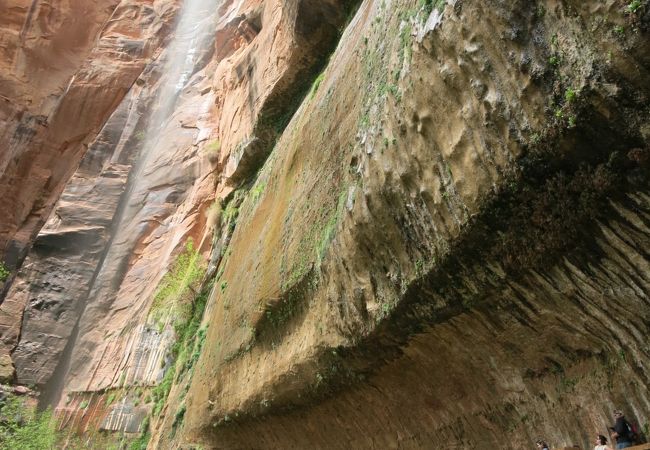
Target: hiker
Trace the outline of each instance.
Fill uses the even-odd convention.
[[[616,449],[624,449],[634,445],[634,438],[631,425],[627,422],[621,410],[615,410],[613,414],[616,422],[613,427],[610,427],[612,437],[616,439]]]
[[[549,450],[549,447],[544,440],[540,439],[536,441],[536,443],[537,449],[542,450]]]
[[[607,439],[606,437],[602,435],[598,435],[596,439],[596,444],[594,448],[594,450],[613,450],[607,444]]]

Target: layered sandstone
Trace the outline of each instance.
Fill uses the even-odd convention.
[[[173,2],[129,1],[81,1],[58,2],[7,0],[2,4],[3,16],[0,23],[3,56],[0,71],[0,95],[2,102],[0,113],[0,134],[2,141],[0,192],[4,199],[0,216],[0,245],[7,261],[12,267],[22,259],[28,246],[47,218],[54,203],[88,147],[106,120],[129,90],[155,50],[173,11]]]
[[[42,387],[41,404],[55,404],[63,425],[91,435],[98,429],[138,433],[154,402],[145,394],[171,373],[172,392],[151,421],[152,448],[523,448],[541,434],[557,445],[591,442],[594,429],[604,432],[610,409],[621,406],[640,427],[649,422],[648,372],[650,315],[648,250],[649,238],[650,81],[649,6],[632,9],[621,1],[363,1],[346,26],[346,18],[359,2],[338,0],[224,1],[196,19],[207,44],[196,51],[196,64],[170,100],[156,98],[173,76],[168,66],[179,16],[176,1],[27,3],[9,0],[1,25],[0,135],[8,150],[0,156],[3,197],[0,233],[9,265],[25,259],[0,306],[3,367],[16,366],[18,381]],[[196,334],[186,342],[192,358],[174,353],[174,310],[153,319],[154,297],[163,277],[191,238],[207,268],[203,288],[209,291],[208,306]],[[156,113],[171,108],[152,131]]]
[[[417,2],[365,2],[346,31],[322,78],[301,106],[243,202],[205,322],[210,328],[192,380],[180,379],[176,405],[172,400],[156,445],[167,447],[198,444],[211,448],[523,448],[541,433],[565,444],[588,442],[592,429],[602,429],[612,405],[622,404],[640,424],[648,421],[647,397],[648,327],[647,231],[648,63],[647,16],[630,14],[619,2],[539,2],[535,3],[455,2],[433,10]],[[181,431],[177,429],[178,410],[185,412]]]
[[[174,101],[170,117],[155,118],[167,99],[156,98],[170,78],[166,64],[173,36],[166,36],[165,45],[128,91],[86,153],[37,238],[2,305],[4,322],[3,337],[6,351],[11,351],[19,383],[35,383],[43,388],[42,404],[61,401],[61,413],[67,424],[89,425],[74,414],[79,405],[97,398],[92,392],[158,383],[167,367],[169,349],[173,342],[172,319],[161,329],[149,319],[152,297],[164,273],[191,238],[202,253],[211,247],[215,222],[208,212],[215,201],[215,183],[220,196],[226,196],[236,186],[248,182],[267,156],[277,136],[337,38],[347,8],[334,2],[254,2],[224,3],[199,18],[208,45],[198,49],[197,64]],[[139,424],[125,421],[129,409],[121,405],[111,409],[103,427],[137,431]],[[171,19],[163,8],[150,23]],[[255,151],[241,151],[249,142],[255,142]],[[150,130],[155,120],[164,120],[160,129]],[[273,51],[277,58],[266,58]]]

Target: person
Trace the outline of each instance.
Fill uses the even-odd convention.
[[[595,444],[594,450],[613,450],[607,444],[607,440],[605,436],[601,435],[598,435],[596,439],[596,446]]]
[[[613,414],[615,419],[615,423],[613,427],[610,427],[612,437],[616,439],[616,449],[624,449],[633,446],[633,437],[631,432],[631,428],[626,420],[622,411],[620,410],[615,410]]]
[[[536,443],[537,449],[542,450],[549,450],[549,447],[544,440],[540,439],[536,441]]]

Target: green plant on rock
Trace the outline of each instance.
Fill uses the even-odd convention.
[[[152,398],[155,402],[154,406],[152,410],[152,414],[154,417],[159,416],[163,408],[166,399],[168,395],[172,385],[174,376],[174,367],[169,367],[166,371],[164,376],[162,380],[158,385],[153,388],[152,393]]]
[[[336,233],[336,229],[342,215],[347,197],[347,188],[343,188],[339,194],[337,205],[336,209],[330,213],[329,219],[326,223],[322,230],[319,242],[317,244],[316,248],[317,260],[322,261],[330,244],[332,241]]]
[[[221,144],[219,140],[215,138],[215,140],[206,145],[205,150],[206,148],[206,152],[210,154],[214,154],[218,153],[221,149]]]
[[[106,406],[110,406],[114,401],[116,396],[116,393],[115,392],[111,392],[106,398],[105,402]]]
[[[196,348],[189,365],[191,366],[198,358],[207,333],[207,329],[199,329],[209,294],[214,284],[214,279],[207,283],[196,297],[192,303],[192,311],[190,316],[178,320],[175,325],[176,334],[178,339],[171,349],[171,357],[174,362],[166,370],[163,378],[161,382],[150,391],[151,399],[154,403],[152,411],[152,416],[159,416],[163,408],[170,391],[176,375],[177,366],[181,368],[179,375],[183,373],[183,369],[189,364],[185,362],[185,355],[187,355],[191,346],[195,346],[195,338],[198,337],[200,347]]]
[[[570,88],[567,88],[567,89],[564,96],[567,103],[571,103],[575,101],[576,99],[577,93],[574,89]]]
[[[642,1],[640,0],[634,0],[627,5],[627,10],[632,13],[635,13],[642,5]]]
[[[4,282],[5,281],[9,278],[11,272],[8,269],[4,263],[5,262],[0,262],[0,283]]]
[[[444,8],[447,0],[420,0],[420,7],[424,12],[426,16],[430,15],[434,8],[441,12]]]
[[[176,321],[183,321],[190,313],[192,299],[196,296],[196,292],[205,272],[205,265],[199,252],[194,247],[192,239],[188,239],[185,249],[179,256],[169,271],[162,279],[156,292],[149,315],[153,321],[160,323],[168,316],[176,317]]]
[[[56,431],[56,426],[50,410],[40,413],[29,407],[20,399],[11,395],[0,402],[0,448],[7,450],[40,450],[57,448],[57,442],[59,438]]]
[[[266,187],[266,182],[262,182],[258,183],[252,188],[250,192],[251,198],[252,201],[255,202],[260,198]]]
[[[433,8],[433,0],[420,0],[419,4],[421,9],[423,9],[424,13],[428,15],[432,12]]]
[[[573,128],[576,126],[577,120],[576,116],[574,115],[570,115],[568,118],[568,128]]]
[[[234,201],[230,201],[227,205],[223,213],[223,218],[224,222],[229,223],[234,223],[239,213],[238,207],[235,206],[235,202]]]
[[[324,78],[324,72],[323,72],[314,80],[310,93],[310,99],[314,97]]]
[[[406,60],[410,62],[412,53],[411,47],[412,43],[412,37],[413,27],[410,22],[405,22],[400,30],[399,36],[400,40],[400,47],[398,53],[399,59],[401,63],[406,55]]]
[[[145,418],[141,425],[141,432],[139,436],[134,440],[130,444],[128,448],[130,450],[146,450],[151,436],[149,428],[149,419]]]
[[[183,403],[176,412],[174,419],[173,426],[173,428],[175,428],[182,424],[186,411],[186,407],[185,403]]]

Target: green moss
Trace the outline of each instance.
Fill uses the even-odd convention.
[[[408,21],[403,24],[399,34],[400,42],[400,48],[398,52],[399,58],[400,63],[402,63],[405,57],[409,63],[411,58],[412,52],[411,47],[412,41],[411,36],[413,29],[412,24]]]
[[[130,443],[128,449],[131,450],[146,450],[148,446],[149,441],[151,437],[149,426],[149,419],[145,418],[141,425],[141,434],[134,440]]]
[[[254,203],[255,202],[260,198],[266,187],[266,182],[259,182],[255,184],[255,186],[251,189],[250,193],[251,199]]]
[[[167,369],[162,381],[151,390],[151,398],[155,403],[152,412],[153,416],[158,416],[161,412],[173,384],[178,369],[178,373],[179,377],[188,370],[192,370],[194,365],[199,358],[207,333],[206,329],[199,330],[205,308],[209,294],[214,284],[214,280],[210,280],[192,302],[192,310],[191,315],[183,320],[178,320],[175,324],[175,331],[178,339],[171,350],[171,357],[174,362]],[[192,351],[191,358],[186,357]]]
[[[7,450],[38,450],[58,448],[56,442],[62,437],[57,434],[56,425],[50,410],[38,413],[26,405],[22,399],[10,395],[0,402],[0,448]]]
[[[427,16],[433,11],[433,0],[420,0],[419,4],[421,9],[422,9]]]
[[[106,398],[105,402],[106,406],[110,406],[114,401],[116,397],[116,393],[115,392],[111,392]]]
[[[344,189],[340,192],[336,209],[331,213],[329,218],[325,225],[322,229],[320,239],[316,248],[317,257],[318,261],[321,261],[325,255],[328,248],[335,235],[337,226],[342,214],[347,196],[347,189]]]
[[[420,8],[424,11],[426,18],[430,15],[434,8],[441,12],[444,8],[446,4],[446,0],[420,0]]]
[[[318,75],[318,77],[314,80],[310,93],[310,99],[313,98],[317,91],[324,78],[324,72],[323,72]]]
[[[575,115],[570,115],[568,118],[568,125],[567,123],[568,128],[573,128],[575,127],[577,123],[577,119]]]
[[[226,223],[233,223],[236,219],[239,213],[239,210],[237,206],[235,206],[234,202],[230,201],[227,205],[225,209],[223,214],[223,218]]]
[[[640,0],[634,0],[627,5],[627,10],[632,13],[635,13],[641,7],[643,2]]]
[[[118,382],[118,385],[121,387],[123,387],[126,380],[126,371],[123,371],[120,376],[120,378]]]
[[[163,277],[155,294],[149,316],[155,323],[163,323],[168,316],[174,316],[177,322],[185,321],[190,311],[191,298],[194,294],[205,273],[205,266],[198,251],[194,247],[192,239],[188,239],[185,250],[179,256],[167,274]]]
[[[182,424],[186,411],[186,407],[185,403],[183,403],[176,412],[174,419],[173,425],[172,426],[175,430],[178,426]]]
[[[158,416],[161,412],[170,390],[173,382],[174,374],[174,368],[170,366],[167,370],[162,380],[158,385],[153,388],[152,393],[152,398],[155,402],[152,412],[153,416]]]
[[[294,316],[299,306],[300,295],[296,291],[288,293],[287,298],[274,308],[267,309],[265,312],[265,320],[275,328],[278,328],[288,321],[292,317]]]
[[[221,148],[221,144],[219,140],[214,140],[205,146],[205,150],[210,154],[215,154],[219,152]]]
[[[0,262],[0,283],[6,281],[9,277],[11,273],[7,268],[4,263],[5,262]]]
[[[571,103],[575,101],[576,99],[577,93],[574,89],[570,88],[567,88],[564,95],[566,103]]]

